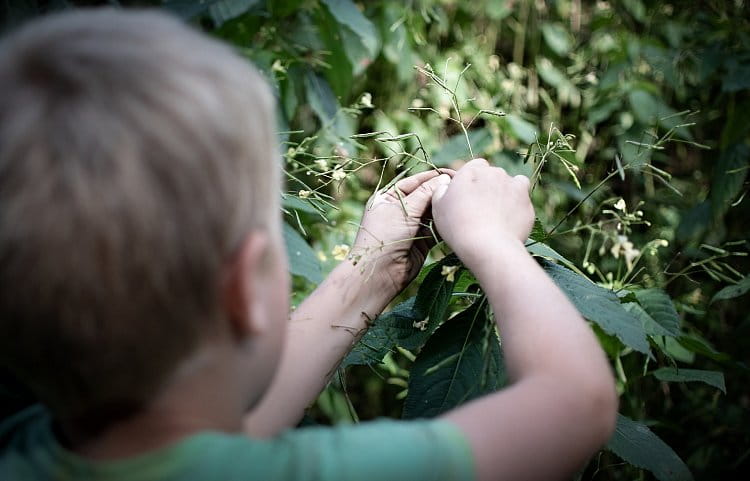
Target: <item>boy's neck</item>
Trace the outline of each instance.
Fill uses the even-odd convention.
[[[233,364],[226,357],[232,354],[211,348],[210,352],[203,352],[184,365],[153,401],[140,411],[122,420],[117,421],[95,436],[90,436],[75,426],[62,422],[60,428],[65,447],[84,457],[96,460],[110,460],[135,456],[165,447],[200,431],[240,432],[243,414],[247,408],[247,396],[232,369]]]

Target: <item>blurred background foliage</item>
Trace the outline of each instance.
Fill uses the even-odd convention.
[[[370,193],[400,173],[438,166],[458,167],[473,154],[513,172],[533,176],[538,236],[572,269],[619,294],[657,287],[667,293],[681,326],[680,337],[650,335],[654,359],[647,358],[595,327],[616,371],[622,414],[650,428],[683,459],[696,479],[731,479],[749,465],[750,443],[748,352],[750,348],[750,313],[741,306],[749,289],[747,176],[750,154],[750,10],[744,0],[705,1],[457,0],[235,0],[103,2],[43,1],[5,2],[3,24],[6,29],[48,11],[84,5],[158,6],[169,10],[235,46],[264,72],[279,98],[278,127],[287,180],[284,196],[285,233],[294,279],[293,304],[298,304],[346,253]],[[310,422],[346,422],[402,414],[413,353],[399,346],[379,363],[343,369],[310,411]],[[580,479],[689,479],[689,474],[660,470],[643,460],[644,471],[603,450],[580,475]],[[415,295],[415,284],[398,301]],[[437,251],[429,262],[441,260]]]

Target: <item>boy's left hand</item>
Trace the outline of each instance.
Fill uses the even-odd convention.
[[[404,289],[420,270],[428,252],[435,243],[433,235],[429,228],[431,217],[431,201],[433,192],[438,186],[448,184],[455,171],[441,168],[439,172],[433,171],[423,172],[403,179],[387,190],[377,192],[369,199],[350,257],[387,290],[388,294],[394,296]]]

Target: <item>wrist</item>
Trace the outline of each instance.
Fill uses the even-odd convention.
[[[477,278],[481,282],[483,278],[490,274],[494,276],[503,271],[509,271],[513,270],[514,260],[530,257],[523,242],[518,239],[509,237],[496,237],[492,242],[486,243],[457,253],[464,264]]]

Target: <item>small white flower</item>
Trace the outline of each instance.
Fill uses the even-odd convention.
[[[345,260],[350,250],[349,246],[345,244],[338,244],[340,245],[335,245],[332,251],[332,255],[335,260],[341,261]]]
[[[303,199],[307,199],[312,193],[312,191],[306,190],[300,190],[298,193],[299,198]]]
[[[626,208],[626,204],[623,198],[620,198],[614,205],[615,208],[619,210],[624,211]]]
[[[374,108],[374,106],[372,103],[372,95],[368,92],[366,92],[362,94],[362,95],[359,102],[360,106],[366,108]]]
[[[326,159],[317,159],[316,161],[315,159],[315,164],[323,171],[327,171],[329,167]]]
[[[347,175],[345,171],[341,168],[335,168],[332,173],[332,178],[337,181],[345,179]]]
[[[427,326],[428,321],[426,318],[425,320],[419,321],[414,321],[413,323],[413,327],[417,328],[421,331],[425,331]]]
[[[454,282],[455,280],[455,274],[459,267],[458,265],[454,266],[442,266],[441,275],[445,277],[447,282]]]

